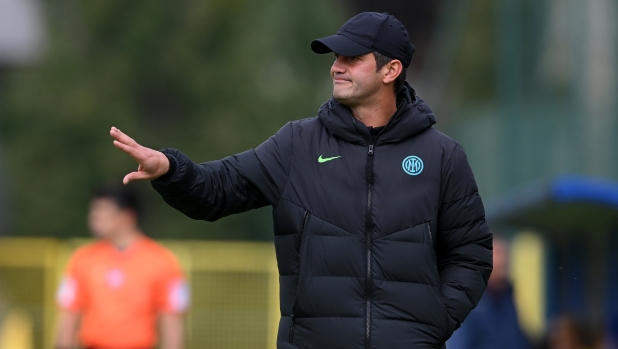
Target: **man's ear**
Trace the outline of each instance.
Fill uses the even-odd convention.
[[[383,82],[384,84],[388,84],[396,80],[397,78],[401,73],[403,69],[403,65],[400,61],[395,59],[386,64],[382,69],[384,71]]]

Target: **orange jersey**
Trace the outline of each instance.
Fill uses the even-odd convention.
[[[99,241],[81,248],[75,252],[70,260],[67,271],[57,294],[57,300],[60,307],[65,310],[79,312],[82,316],[81,326],[79,336],[83,346],[89,347],[117,349],[130,348],[153,348],[157,342],[156,330],[157,318],[160,313],[183,313],[187,308],[189,301],[189,290],[182,271],[175,257],[166,249],[152,240],[144,237],[137,240],[124,251],[119,251],[109,242]]]

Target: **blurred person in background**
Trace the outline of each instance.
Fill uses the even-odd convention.
[[[493,246],[493,270],[488,282],[487,288],[477,307],[472,311],[466,320],[447,342],[448,349],[528,349],[530,346],[519,325],[516,307],[513,296],[513,288],[508,277],[509,261],[508,243],[505,239],[494,237]]]
[[[161,340],[161,349],[183,349],[183,315],[188,308],[189,292],[184,275],[175,257],[162,246],[145,236],[139,225],[140,208],[137,195],[131,188],[119,185],[107,185],[95,190],[90,205],[88,220],[89,228],[97,241],[79,249],[72,255],[56,297],[60,308],[56,341],[56,349],[84,348],[93,349],[153,349],[157,343],[157,321]]]

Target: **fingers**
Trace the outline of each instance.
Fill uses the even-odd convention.
[[[114,138],[113,145],[120,149],[126,153],[139,163],[140,163],[144,160],[143,158],[144,154],[141,150],[144,148],[131,138],[115,127],[110,128],[110,135]]]
[[[116,127],[112,127],[110,131],[110,135],[116,140],[124,144],[134,147],[138,147],[140,146],[137,142],[127,135],[125,134],[117,128]]]
[[[145,172],[137,171],[139,172],[132,172],[126,175],[123,180],[123,184],[127,184],[133,181],[144,180],[149,180],[154,179],[152,175]]]
[[[113,145],[126,153],[135,160],[139,164],[138,171],[127,174],[123,179],[123,183],[127,184],[132,181],[139,180],[151,180],[157,178],[166,172],[169,168],[169,162],[165,156],[161,153],[140,145],[128,136],[115,127],[110,128],[110,135],[114,138]]]
[[[135,150],[134,148],[127,145],[116,140],[113,141],[114,146],[115,146],[125,152],[130,155],[135,152]]]

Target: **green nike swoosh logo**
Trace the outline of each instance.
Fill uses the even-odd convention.
[[[336,159],[341,157],[342,156],[338,156],[326,158],[322,158],[322,155],[320,155],[317,162],[322,163]]]

